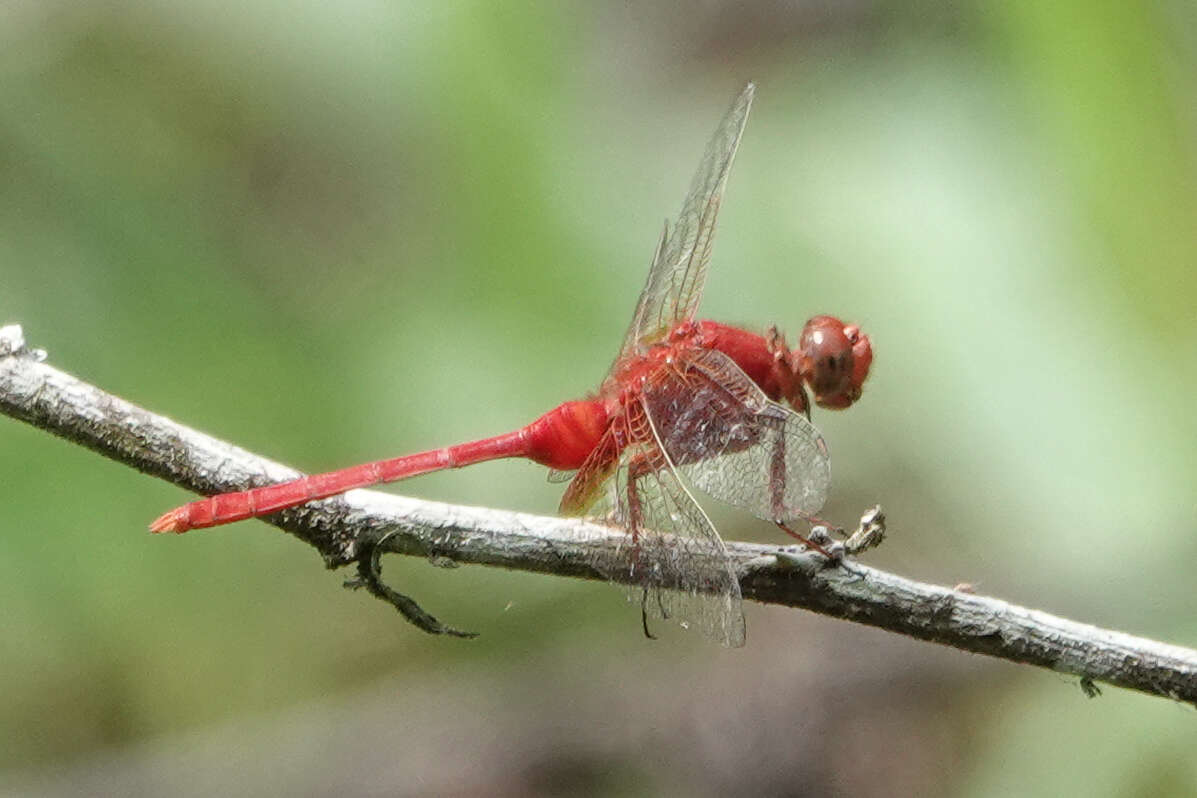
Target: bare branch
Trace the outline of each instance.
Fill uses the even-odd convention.
[[[969,651],[1040,666],[1078,676],[1087,694],[1097,681],[1197,704],[1197,651],[1082,624],[973,593],[916,582],[849,560],[839,567],[821,567],[819,559],[770,546],[732,542],[727,546],[740,571],[743,596],[757,601],[802,608]],[[624,537],[617,531],[580,521],[421,501],[359,489],[343,496],[272,515],[264,520],[289,531],[318,550],[330,568],[349,564],[380,550],[431,558],[435,562],[472,563],[579,578],[602,579],[591,565],[597,554],[614,553]],[[190,490],[209,495],[294,478],[299,473],[137,407],[43,363],[41,353],[25,348],[18,326],[0,327],[0,411]]]

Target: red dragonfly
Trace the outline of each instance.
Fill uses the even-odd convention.
[[[774,523],[817,550],[823,550],[786,526],[792,519],[812,520],[824,503],[830,480],[830,460],[824,440],[809,420],[808,387],[821,408],[846,408],[858,399],[872,360],[871,343],[858,327],[821,315],[808,320],[793,351],[775,327],[763,335],[711,321],[694,321],[711,255],[717,213],[756,89],[749,83],[734,101],[710,141],[675,223],[665,225],[644,288],[618,356],[595,396],[562,404],[525,426],[502,435],[192,502],[160,516],[150,527],[153,532],[182,532],[264,515],[359,488],[499,458],[524,457],[554,469],[550,478],[573,475],[559,507],[563,514],[592,516],[626,530],[628,542],[613,565],[609,556],[594,566],[610,579],[633,586],[646,614],[695,624],[727,645],[742,645],[745,636],[739,582],[720,536],[686,484]]]

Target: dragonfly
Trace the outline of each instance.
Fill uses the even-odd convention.
[[[736,97],[711,138],[676,219],[665,224],[623,344],[608,374],[594,395],[561,404],[523,427],[497,436],[194,501],[162,515],[149,526],[153,532],[181,532],[258,517],[360,488],[501,458],[525,458],[551,468],[550,479],[570,480],[559,506],[564,515],[587,516],[623,531],[618,552],[596,555],[594,569],[640,598],[646,634],[649,616],[694,626],[730,647],[744,644],[745,628],[739,579],[724,543],[692,489],[770,521],[812,549],[828,552],[790,527],[796,519],[814,523],[830,489],[830,457],[825,441],[810,419],[811,402],[825,409],[844,409],[859,399],[873,358],[871,341],[857,326],[823,314],[807,321],[793,350],[776,326],[762,333],[695,317],[708,271],[719,209],[756,89],[750,82]]]

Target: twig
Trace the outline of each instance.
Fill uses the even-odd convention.
[[[1088,695],[1097,681],[1197,704],[1197,651],[1094,627],[968,592],[916,582],[848,560],[844,567],[821,567],[817,558],[763,545],[730,542],[727,548],[740,570],[743,596],[762,602],[798,607],[973,652],[1044,667],[1079,677]],[[473,563],[566,576],[601,579],[590,563],[623,542],[619,532],[580,521],[421,501],[359,489],[343,496],[272,515],[264,520],[289,531],[318,550],[329,567],[343,566],[385,551],[431,558],[434,562]],[[18,326],[0,327],[0,411],[190,490],[208,495],[293,478],[299,473],[137,407],[43,363],[40,353],[25,348]]]

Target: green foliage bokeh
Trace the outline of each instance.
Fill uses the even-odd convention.
[[[760,88],[727,196],[702,315],[796,332],[806,317],[824,311],[861,321],[876,341],[876,371],[858,408],[818,419],[835,453],[836,493],[829,511],[846,523],[871,502],[886,505],[895,533],[873,561],[922,579],[977,582],[982,590],[1087,621],[1190,645],[1197,643],[1190,565],[1197,556],[1197,421],[1190,401],[1197,384],[1197,165],[1193,15],[1180,4],[879,4],[811,26],[723,14],[575,5],[168,3],[18,4],[0,24],[0,323],[19,323],[55,365],[148,408],[303,469],[326,469],[503,431],[596,386],[621,339],[663,218],[674,213],[714,121],[746,78]],[[388,608],[343,589],[306,547],[258,522],[171,540],[149,538],[144,525],[186,494],[16,422],[0,420],[0,676],[0,767],[19,775],[109,750],[351,692],[384,679],[499,672],[511,691],[532,661],[618,674],[621,659],[698,662],[728,653],[640,642],[637,614],[606,587],[475,568],[447,571],[396,560],[387,570],[446,622],[484,632],[473,644],[431,639],[403,625]],[[1076,690],[1040,672],[1002,669],[1000,683],[962,685],[952,700],[980,731],[944,789],[969,794],[1181,794],[1195,785],[1191,712],[1125,693],[1083,703]],[[498,463],[413,481],[394,490],[443,500],[553,513],[558,489],[527,463]],[[720,514],[725,537],[771,539],[768,527]],[[750,609],[750,643],[782,633],[775,619]],[[1062,763],[1050,748],[1064,738],[1073,755]],[[746,659],[741,679],[768,663]]]

